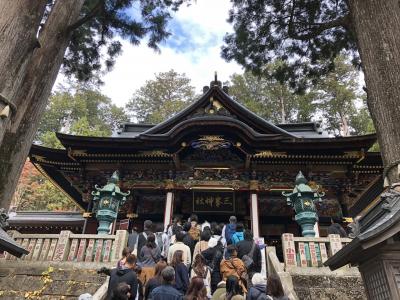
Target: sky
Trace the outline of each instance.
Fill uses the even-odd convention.
[[[228,80],[233,73],[242,73],[242,68],[234,62],[227,63],[220,56],[220,49],[223,43],[223,38],[226,33],[232,31],[231,25],[226,21],[231,4],[229,0],[197,0],[191,6],[182,5],[169,24],[169,31],[173,34],[160,46],[161,54],[147,47],[145,41],[138,46],[131,46],[128,41],[123,41],[123,53],[117,59],[113,70],[102,78],[105,83],[101,90],[106,95],[112,99],[117,105],[122,106],[128,102],[134,91],[144,84],[146,80],[154,79],[154,73],[165,72],[173,69],[179,73],[185,73],[192,81],[192,85],[196,88],[196,93],[200,93],[204,85],[208,85],[214,78],[214,72],[217,71],[219,80],[223,82]]]

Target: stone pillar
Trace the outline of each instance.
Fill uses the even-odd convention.
[[[172,220],[173,208],[174,195],[172,191],[167,191],[166,198],[164,216],[164,229],[170,224]]]
[[[284,233],[282,236],[282,242],[284,261],[286,269],[297,266],[296,256],[294,238],[293,234],[288,233]]]
[[[259,222],[258,203],[258,197],[257,193],[253,192],[250,195],[250,205],[251,221],[251,225],[254,238],[258,238],[260,237]]]
[[[342,245],[340,235],[336,234],[330,234],[328,236],[330,243],[330,256],[332,256],[336,253],[342,249]]]
[[[70,239],[70,235],[73,234],[69,231],[61,231],[59,235],[58,243],[57,244],[53,258],[53,261],[65,261],[67,260],[70,248],[70,243],[71,243]]]
[[[127,246],[128,238],[128,232],[125,230],[117,230],[116,232],[115,239],[113,244],[112,253],[112,257],[111,261],[118,261],[121,257],[123,249]]]

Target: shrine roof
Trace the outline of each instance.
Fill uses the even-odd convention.
[[[276,124],[277,127],[295,135],[296,137],[303,138],[330,138],[327,132],[322,130],[320,122],[305,122],[303,123],[292,123]],[[127,122],[121,125],[121,129],[119,131],[112,134],[112,137],[131,138],[136,137],[150,129],[155,127],[157,125],[151,124],[143,124],[137,123]]]
[[[216,108],[219,110],[207,116],[211,119],[219,116],[218,112],[221,108],[227,112],[229,116],[236,118],[255,130],[260,133],[272,133],[279,134],[296,138],[324,138],[328,137],[327,133],[323,131],[318,122],[289,123],[287,124],[274,124],[267,120],[262,118],[228,95],[219,85],[212,82],[211,88],[190,105],[175,115],[158,125],[150,124],[125,123],[121,126],[121,130],[113,134],[113,137],[120,137],[131,138],[136,137],[142,134],[158,134],[165,133],[180,123],[190,118],[195,118],[199,116],[198,110],[207,110],[207,106],[214,100],[218,102]]]
[[[4,230],[0,228],[0,250],[2,251],[6,251],[11,254],[17,257],[20,257],[25,254],[25,255],[30,253],[30,252],[23,248],[10,237]]]
[[[367,150],[376,140],[375,134],[347,137],[331,137],[322,130],[320,123],[316,122],[308,122],[288,124],[274,124],[260,117],[229,96],[218,83],[212,82],[210,88],[200,97],[190,105],[175,115],[157,125],[147,124],[123,123],[120,131],[115,133],[110,137],[98,137],[76,136],[57,133],[58,138],[65,148],[74,148],[97,147],[101,153],[101,148],[109,149],[114,148],[127,148],[138,150],[160,148],[171,148],[172,153],[177,151],[177,147],[187,135],[214,135],[231,136],[240,141],[245,141],[247,148],[262,147],[266,145],[277,148],[286,143],[290,149],[295,144],[304,149],[309,147],[324,148],[343,148],[343,150],[362,149]]]
[[[382,252],[383,247],[390,247],[390,243],[385,244],[386,241],[399,233],[400,227],[400,192],[395,188],[391,188],[381,194],[379,198],[369,206],[369,210],[360,218],[351,224],[355,238],[333,256],[328,259],[324,264],[333,270],[341,267],[349,263],[355,264],[359,264],[363,261],[375,256]]]
[[[72,212],[64,211],[66,212],[43,211],[18,211],[15,213],[10,215],[8,221],[10,226],[13,227],[24,224],[44,224],[67,225],[82,225],[85,220],[83,217],[81,212]]]

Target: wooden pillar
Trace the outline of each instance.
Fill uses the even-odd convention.
[[[173,208],[174,195],[172,191],[168,190],[166,196],[165,210],[164,213],[164,229],[170,224],[172,220]]]
[[[251,225],[254,238],[258,238],[260,237],[259,222],[258,203],[258,196],[256,192],[251,192],[250,197],[250,207],[251,221]]]
[[[317,221],[314,225],[315,237],[317,237],[315,238],[320,237],[319,228],[319,224]]]

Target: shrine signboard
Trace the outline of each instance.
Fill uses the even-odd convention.
[[[230,213],[235,212],[235,196],[234,192],[220,191],[193,191],[193,212],[200,212],[219,213],[223,212]]]

